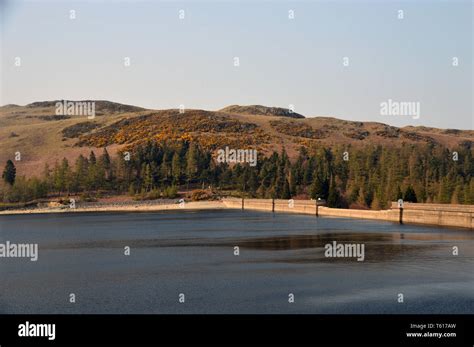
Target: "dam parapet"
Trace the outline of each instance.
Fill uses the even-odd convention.
[[[315,216],[325,216],[349,218],[354,218],[389,221],[399,223],[433,225],[451,227],[459,227],[472,229],[474,225],[473,221],[474,217],[474,205],[422,204],[424,203],[404,203],[401,210],[397,202],[392,202],[390,209],[384,210],[367,210],[347,209],[331,208],[324,206],[315,200],[304,200],[256,199],[224,198],[222,201],[227,208],[233,208],[274,212],[294,213],[311,214]]]

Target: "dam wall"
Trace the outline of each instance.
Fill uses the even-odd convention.
[[[221,201],[228,208],[255,210],[275,212],[295,213],[310,214],[316,216],[325,216],[389,221],[394,222],[412,224],[420,224],[453,227],[459,227],[472,229],[474,225],[473,221],[474,217],[474,205],[455,205],[404,203],[403,209],[398,208],[397,203],[392,203],[391,209],[385,210],[371,210],[339,209],[316,205],[316,201],[312,200],[245,199],[231,198],[225,198]]]

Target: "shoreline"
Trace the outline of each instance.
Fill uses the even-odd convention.
[[[428,225],[442,227],[454,227],[472,230],[474,225],[474,205],[448,205],[444,206],[437,204],[415,204],[405,203],[405,207],[401,209],[395,207],[385,210],[364,210],[331,208],[323,206],[316,206],[315,201],[307,200],[292,200],[291,207],[288,200],[254,199],[225,198],[221,200],[209,201],[200,201],[180,203],[165,203],[151,202],[145,203],[109,204],[86,206],[77,206],[76,208],[62,207],[26,208],[0,211],[0,216],[61,213],[88,213],[113,212],[146,212],[174,210],[248,210],[279,213],[290,213],[310,215],[325,217],[332,217],[373,220],[377,220],[402,224]]]
[[[154,211],[177,210],[197,210],[220,209],[226,209],[226,206],[220,201],[199,201],[197,202],[187,202],[183,205],[177,204],[134,204],[117,206],[104,204],[104,206],[67,208],[36,208],[8,210],[0,211],[0,215],[20,215],[39,214],[62,213],[100,212],[133,212]]]

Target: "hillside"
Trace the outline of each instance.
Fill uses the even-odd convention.
[[[356,122],[327,117],[308,117],[277,107],[231,105],[218,111],[188,110],[181,114],[177,109],[163,110],[152,110],[106,101],[96,101],[96,117],[90,121],[86,116],[55,115],[55,101],[33,102],[25,106],[9,105],[0,107],[0,162],[4,163],[8,159],[13,159],[16,152],[21,152],[22,160],[16,163],[19,174],[28,176],[39,174],[46,162],[51,164],[65,157],[73,161],[80,153],[86,155],[92,150],[101,152],[100,148],[106,146],[111,154],[122,148],[149,141],[183,139],[198,143],[204,148],[212,150],[227,146],[234,148],[254,148],[263,153],[270,153],[285,146],[290,158],[294,158],[300,146],[351,146],[360,147],[374,145],[399,147],[405,144],[419,145],[432,144],[452,149],[459,145],[471,147],[474,140],[474,131],[420,127],[407,127],[399,128],[376,122]]]
[[[260,105],[241,106],[239,105],[231,105],[219,110],[220,112],[237,114],[252,115],[274,116],[278,116],[292,118],[299,118],[297,119],[305,118],[303,115],[293,112],[288,109],[281,108],[277,107],[268,107]]]

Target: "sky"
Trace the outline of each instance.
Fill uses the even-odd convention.
[[[286,1],[134,1],[42,1],[0,0],[1,46],[0,105],[11,104],[24,105],[35,101],[54,100],[107,100],[156,109],[180,107],[216,110],[232,104],[289,107],[306,116],[331,116],[349,120],[381,122],[397,126],[420,125],[444,128],[474,129],[473,100],[473,1],[468,1]],[[407,114],[381,114],[381,102],[418,103],[420,110],[419,117]],[[125,57],[130,58],[130,66],[125,66]],[[180,10],[184,10],[184,19],[180,19]],[[290,20],[290,10],[294,10],[294,18]],[[71,10],[75,11],[75,18],[71,19]],[[459,64],[453,67],[454,56]],[[234,66],[236,56],[240,66]]]

